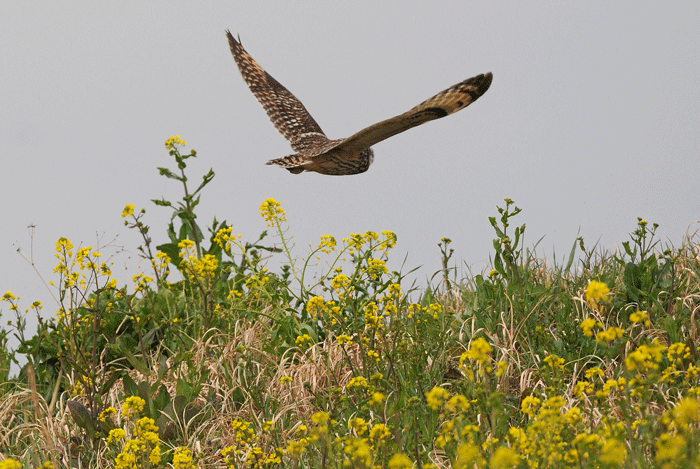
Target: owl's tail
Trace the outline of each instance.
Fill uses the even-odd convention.
[[[282,167],[286,169],[293,174],[297,174],[302,173],[305,169],[303,166],[308,163],[308,160],[297,154],[295,154],[276,159],[270,160],[265,164],[270,165],[277,165]]]

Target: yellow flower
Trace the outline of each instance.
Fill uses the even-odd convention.
[[[117,429],[113,429],[109,432],[107,440],[106,439],[107,444],[109,444],[114,441],[114,442],[118,442],[125,438],[126,435],[125,431],[121,428],[115,428]]]
[[[14,295],[11,291],[8,291],[3,295],[2,300],[7,301],[15,300],[20,299]]]
[[[490,458],[489,465],[491,469],[509,469],[517,467],[520,461],[518,454],[513,449],[506,447],[498,447]]]
[[[610,342],[614,340],[622,337],[624,330],[620,328],[614,326],[609,328],[604,331],[600,332],[596,335],[596,341],[600,343],[605,342]]]
[[[342,345],[346,343],[350,343],[352,342],[351,337],[345,334],[342,334],[338,336],[337,335],[336,339],[339,345]]]
[[[121,217],[124,218],[133,215],[134,211],[134,204],[127,204],[123,210]]]
[[[460,366],[462,366],[466,359],[472,360],[482,365],[488,360],[490,360],[490,356],[492,349],[488,342],[482,338],[477,338],[472,341],[468,350],[461,355],[460,362]]]
[[[389,436],[390,436],[390,432],[387,426],[383,424],[379,423],[374,425],[370,431],[369,436],[371,440],[375,440],[379,441],[383,440]]]
[[[607,301],[607,296],[609,295],[610,291],[608,287],[605,283],[593,280],[588,284],[585,294],[586,299],[590,302],[593,308],[597,309],[599,308],[598,301]]]
[[[318,425],[324,425],[329,422],[330,416],[327,412],[325,412],[321,411],[316,413],[311,416],[312,423],[313,422]]]
[[[690,348],[683,343],[679,342],[671,345],[668,349],[667,356],[670,362],[673,363],[677,361],[681,362],[684,359],[688,359],[690,356]]]
[[[455,463],[452,467],[455,469],[465,469],[475,467],[484,467],[485,461],[480,452],[479,447],[471,442],[462,444],[458,448]]]
[[[655,458],[657,463],[661,463],[664,468],[668,467],[669,468],[676,467],[674,463],[680,461],[686,451],[687,443],[686,439],[680,435],[671,435],[664,432],[656,443],[657,450]]]
[[[671,412],[675,422],[682,428],[687,426],[690,424],[700,422],[700,402],[696,399],[690,397],[686,397],[680,401],[676,407]]]
[[[325,306],[325,302],[323,298],[319,296],[315,296],[307,301],[306,309],[309,314],[312,318],[316,318],[322,313],[327,311],[327,308]]]
[[[384,230],[381,232],[385,239],[380,245],[380,249],[387,251],[395,246],[397,239],[397,235],[393,232],[388,230]]]
[[[371,360],[373,360],[378,363],[379,362],[381,361],[379,354],[376,351],[370,350],[367,353],[367,357]]]
[[[122,415],[126,418],[130,418],[136,414],[143,411],[145,401],[141,398],[137,396],[128,397],[122,406]]]
[[[369,401],[370,405],[381,405],[384,401],[385,397],[383,393],[378,392],[374,392],[371,397]]]
[[[348,428],[355,430],[357,436],[362,436],[367,432],[368,428],[368,423],[364,419],[359,417],[355,417],[348,421]]]
[[[308,445],[308,439],[302,437],[299,441],[290,440],[285,451],[288,455],[294,459],[296,459],[304,453],[306,448]]]
[[[469,409],[470,405],[466,397],[460,394],[457,394],[450,398],[445,407],[448,411],[454,413],[458,413],[463,412]]]
[[[433,410],[437,410],[441,408],[449,397],[449,392],[441,387],[435,387],[426,394],[426,398],[428,406]]]
[[[344,452],[349,455],[351,460],[357,463],[361,467],[369,467],[371,463],[372,459],[371,449],[364,438],[350,438],[345,442]]]
[[[0,469],[21,469],[21,464],[17,461],[13,459],[9,458],[4,460],[0,461]]]
[[[593,333],[592,329],[598,324],[593,318],[589,318],[581,322],[580,327],[582,330],[585,336],[590,337],[594,334]]]
[[[333,251],[335,251],[336,246],[336,242],[335,238],[331,235],[321,235],[321,241],[318,247],[322,252],[329,254]]]
[[[531,395],[523,399],[521,406],[521,411],[533,419],[541,401],[541,400]]]
[[[173,458],[172,462],[174,469],[192,469],[195,467],[192,463],[192,454],[188,448],[182,447],[178,447],[173,454]]]
[[[384,261],[380,259],[376,258],[370,258],[368,261],[367,271],[370,278],[375,280],[379,279],[382,275],[387,273],[388,271]]]
[[[312,339],[308,334],[304,334],[302,335],[297,337],[295,340],[296,345],[302,348],[311,344],[312,340]]]
[[[388,463],[388,469],[409,469],[413,468],[413,464],[411,460],[405,455],[401,453],[397,453],[392,456]]]
[[[643,323],[645,327],[649,327],[650,326],[650,322],[648,319],[648,313],[645,311],[636,311],[636,312],[630,314],[630,321],[633,323]]]
[[[559,357],[555,354],[552,354],[545,357],[544,362],[553,370],[560,370],[562,369],[565,362],[565,360],[564,359]]]
[[[105,422],[107,417],[111,415],[115,415],[117,410],[113,407],[109,407],[105,409],[99,414],[99,415],[98,419],[103,422]]]
[[[282,221],[286,221],[285,214],[284,210],[279,202],[272,198],[268,198],[260,205],[259,210],[262,216],[266,221],[268,226],[272,226]]]
[[[358,389],[362,389],[367,388],[368,384],[366,378],[361,376],[360,376],[352,378],[348,383],[347,386],[348,391],[349,390]]]
[[[332,281],[332,287],[338,294],[342,298],[345,293],[350,287],[350,281],[349,277],[344,274],[338,274]]]
[[[565,418],[569,424],[573,426],[581,422],[582,422],[582,417],[580,408],[577,407],[573,407],[565,413]]]
[[[282,376],[280,379],[280,383],[283,384],[287,383],[292,381],[292,378],[289,376]]]
[[[179,135],[174,135],[169,138],[165,143],[165,147],[170,150],[174,149],[176,145],[180,145],[185,146],[186,142],[185,141],[181,139]]]
[[[601,449],[598,460],[607,467],[622,467],[627,456],[627,452],[623,443],[616,439],[611,439],[606,442]]]

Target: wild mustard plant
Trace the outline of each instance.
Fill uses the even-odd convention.
[[[214,176],[212,171],[192,194],[184,170],[188,156],[180,153],[185,143],[175,135],[165,143],[180,171],[160,173],[181,182],[186,194],[179,206],[163,200],[183,226],[168,226],[169,242],[151,251],[148,227],[142,223],[145,212],[127,203],[121,215],[144,239],[143,256],[151,260],[153,272],[136,274],[132,279],[135,289],[119,288],[109,266],[90,247],[76,248],[66,239],[60,240],[57,290],[63,305],[60,317],[33,342],[23,341],[39,370],[36,400],[48,418],[60,418],[49,400],[66,403],[74,423],[55,425],[58,453],[69,440],[79,449],[55,456],[67,466],[77,457],[84,467],[277,467],[378,468],[441,467],[538,468],[695,467],[700,460],[700,363],[695,345],[698,286],[692,281],[700,271],[697,243],[658,256],[653,229],[641,218],[626,253],[596,260],[587,250],[581,273],[544,265],[523,248],[524,224],[512,230],[512,217],[521,212],[509,198],[491,223],[497,234],[492,274],[468,279],[448,279],[449,239],[441,240],[444,294],[437,288],[413,294],[400,273],[389,271],[388,260],[397,238],[393,231],[354,233],[342,238],[324,233],[302,257],[290,238],[285,211],[277,200],[267,199],[260,206],[261,216],[275,234],[280,249],[243,241],[228,225],[214,222],[205,236],[194,216],[201,188]],[[8,419],[0,419],[0,432],[17,460],[46,461],[46,449],[27,443],[26,431],[37,441],[42,421],[25,397],[15,415],[33,423],[6,429]],[[283,252],[288,264],[278,273],[266,267],[263,253]],[[167,283],[169,264],[181,270],[183,281]],[[1,298],[17,313],[20,300],[10,291]]]

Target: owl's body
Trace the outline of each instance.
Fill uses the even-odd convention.
[[[289,141],[296,154],[268,161],[267,163],[282,166],[294,174],[309,171],[330,175],[351,175],[365,172],[373,162],[374,156],[372,145],[411,128],[456,112],[471,104],[488,90],[492,80],[492,73],[479,75],[459,83],[429,99],[405,113],[370,126],[345,139],[329,140],[299,100],[260,66],[243,48],[227,30],[228,41],[234,58],[245,81],[265,110],[278,131]]]

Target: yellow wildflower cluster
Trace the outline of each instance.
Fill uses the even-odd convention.
[[[181,139],[179,135],[175,135],[170,137],[167,141],[166,139],[165,145],[166,149],[170,150],[175,149],[177,145],[181,145],[185,147],[186,143],[185,141]]]
[[[224,459],[227,468],[232,469],[240,467],[258,468],[278,466],[281,462],[281,458],[284,454],[285,450],[281,448],[270,448],[261,440],[261,436],[270,431],[273,425],[273,421],[265,421],[260,434],[256,433],[251,423],[243,419],[237,418],[232,421],[232,426],[235,436],[234,444],[223,449],[221,453]]]
[[[158,435],[158,428],[152,418],[143,417],[134,421],[132,434],[129,438],[124,428],[116,428],[111,430],[105,440],[108,446],[119,446],[121,450],[114,459],[115,468],[122,469],[131,469],[137,467],[143,467],[158,466],[161,461],[160,441]],[[145,401],[139,397],[133,396],[126,399],[122,406],[122,418],[124,423],[128,426],[128,421],[136,419],[144,407]],[[107,410],[101,414],[100,418],[105,419],[107,415],[112,414],[112,410]]]
[[[342,300],[344,299],[355,290],[351,283],[350,278],[344,274],[340,273],[334,277],[331,284],[333,289],[338,296]]]
[[[222,249],[225,252],[232,256],[234,255],[231,251],[233,245],[238,246],[242,253],[245,250],[241,244],[242,234],[232,235],[232,227],[226,227],[218,230],[214,238],[214,242],[218,244]]]
[[[380,311],[377,304],[373,300],[365,306],[364,313],[365,325],[373,330],[378,329],[382,327],[383,323],[382,324],[383,315]]]
[[[597,310],[600,309],[600,302],[607,302],[610,291],[608,287],[605,283],[599,281],[591,280],[586,289],[585,296],[592,308]]]
[[[54,267],[53,272],[59,274],[62,280],[63,287],[66,291],[74,287],[79,287],[82,294],[78,296],[84,297],[87,290],[92,284],[100,286],[98,280],[104,277],[105,281],[103,285],[111,285],[109,278],[111,274],[110,266],[105,262],[99,263],[100,253],[92,250],[91,246],[82,247],[78,249],[73,258],[73,251],[74,247],[68,239],[62,237],[56,242],[55,249],[57,253],[55,256],[60,262]],[[76,264],[81,272],[74,271]]]
[[[122,218],[125,218],[129,216],[133,215],[135,207],[134,204],[127,204],[123,210],[122,214],[121,215]]]
[[[10,310],[13,311],[17,311],[18,309],[18,300],[21,298],[16,296],[10,291],[7,291],[3,296],[1,299],[6,302],[10,303]]]
[[[21,463],[11,458],[9,458],[1,461],[0,462],[0,469],[22,469]]]
[[[336,242],[335,238],[331,235],[323,235],[319,244],[318,249],[327,254],[330,254],[331,252],[336,250]]]
[[[137,396],[128,397],[122,405],[122,418],[129,419],[133,417],[143,411],[145,405],[145,401],[141,398]]]
[[[153,280],[153,278],[146,275],[142,273],[136,273],[132,278],[132,280],[135,285],[135,293],[144,291],[148,289],[150,284]]]
[[[379,280],[382,276],[388,272],[388,270],[383,260],[376,258],[371,258],[368,260],[367,273],[370,279],[375,280]]]
[[[491,357],[492,349],[489,343],[484,338],[474,338],[470,344],[468,350],[463,353],[460,358],[460,367],[465,374],[468,380],[473,380],[473,368],[476,367],[479,374],[483,376],[490,374],[493,370],[493,358]]]
[[[363,234],[351,233],[348,238],[343,239],[344,244],[349,248],[349,252],[353,253],[361,251],[364,245],[367,245],[367,250],[373,250],[384,251],[385,254],[396,245],[397,238],[396,234],[389,230],[385,230],[381,232],[384,238],[381,242],[379,236],[376,232],[368,231]]]
[[[269,227],[275,226],[281,222],[286,222],[285,212],[280,203],[274,199],[268,198],[260,205],[259,210],[261,215],[265,220]]]
[[[306,309],[310,316],[315,319],[322,319],[326,316],[330,314],[335,305],[334,301],[327,302],[320,296],[313,297],[307,302]]]
[[[85,386],[91,389],[93,384],[92,380],[89,376],[82,375],[82,378],[76,381],[72,393],[74,396],[81,395],[85,393]]]
[[[296,345],[302,349],[307,348],[311,345],[313,341],[311,337],[307,334],[304,334],[296,337],[295,341]]]
[[[648,313],[645,311],[636,311],[630,315],[630,321],[635,324],[639,323],[645,325],[643,326],[647,328],[651,326]]]
[[[346,387],[348,391],[353,390],[363,390],[368,387],[368,383],[366,378],[362,376],[358,376],[352,378],[348,383]]]
[[[216,274],[218,266],[218,260],[214,255],[206,254],[199,259],[194,251],[195,244],[192,240],[184,239],[177,244],[181,250],[179,254],[181,260],[180,269],[192,280],[197,280],[201,282],[211,282]]]
[[[194,469],[197,467],[193,462],[192,452],[188,449],[183,447],[178,447],[173,454],[172,464],[174,469]]]

